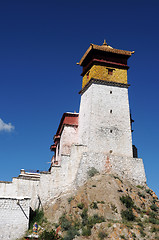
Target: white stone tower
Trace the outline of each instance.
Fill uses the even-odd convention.
[[[58,172],[60,179],[63,174],[64,185],[72,186],[81,185],[87,178],[89,169],[93,167],[97,169],[100,172],[115,173],[139,184],[144,184],[146,180],[143,162],[140,158],[133,154],[132,144],[131,123],[129,107],[128,94],[127,72],[128,68],[127,61],[133,52],[115,49],[109,46],[105,43],[101,46],[91,44],[79,63],[83,68],[82,76],[83,76],[82,88],[80,92],[81,96],[80,110],[79,114],[71,113],[65,113],[62,118],[56,134],[54,138],[54,143],[51,147],[51,149],[54,153],[51,169],[52,172]],[[58,167],[62,170],[54,170]]]
[[[87,145],[90,152],[97,152],[121,156],[133,157],[132,144],[131,129],[129,105],[128,94],[127,73],[128,68],[127,64],[127,60],[133,52],[115,49],[109,46],[105,43],[101,46],[91,44],[79,63],[83,68],[82,77],[83,75],[83,81],[81,93],[81,101],[79,115],[79,143]]]

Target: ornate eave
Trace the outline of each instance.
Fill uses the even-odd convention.
[[[135,51],[131,51],[121,50],[113,48],[105,43],[101,46],[93,44],[90,44],[90,46],[85,53],[78,64],[82,66],[84,65],[84,62],[88,56],[93,50],[97,50],[103,52],[112,53],[120,55],[125,55],[128,59],[134,52]]]

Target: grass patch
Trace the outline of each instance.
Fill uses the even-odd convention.
[[[101,240],[105,239],[108,235],[108,234],[103,231],[100,231],[98,234],[98,238]]]
[[[88,177],[90,177],[90,178],[94,176],[99,173],[98,170],[93,167],[92,168],[88,170],[87,175],[88,173]]]

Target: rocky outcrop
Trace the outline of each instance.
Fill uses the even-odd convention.
[[[90,240],[103,239],[159,239],[159,201],[154,192],[146,186],[135,186],[128,181],[118,176],[107,174],[96,174],[96,175],[88,179],[88,181],[75,192],[71,192],[54,200],[49,202],[44,208],[45,215],[52,224],[56,222],[56,227],[60,225],[61,227],[61,234],[66,240],[73,239],[79,240],[90,239]],[[91,171],[87,174],[91,175]]]

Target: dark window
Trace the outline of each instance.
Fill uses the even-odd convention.
[[[113,69],[108,69],[108,75],[113,75]]]
[[[110,113],[112,113],[112,110],[110,110]]]
[[[112,91],[110,91],[110,94],[112,94]]]
[[[87,72],[86,77],[87,75],[87,79],[89,79],[89,72]]]
[[[110,133],[112,133],[112,130],[110,130]]]

